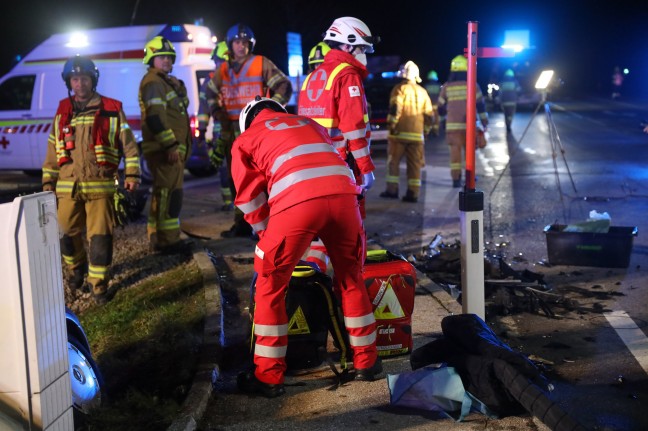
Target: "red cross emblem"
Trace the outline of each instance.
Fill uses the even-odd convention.
[[[11,141],[7,140],[5,136],[2,136],[2,139],[0,141],[0,145],[4,148],[2,149],[6,149],[10,142]]]
[[[280,119],[279,118],[271,119],[266,121],[265,125],[269,130],[278,131],[294,128],[304,127],[310,123],[305,119],[297,117],[285,117]]]
[[[308,99],[312,101],[316,101],[320,97],[324,90],[327,80],[327,76],[326,71],[319,67],[313,74],[309,80],[307,87],[307,95]]]

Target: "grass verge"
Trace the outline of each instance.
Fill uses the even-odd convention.
[[[79,317],[90,341],[92,354],[98,364],[104,379],[104,402],[86,418],[85,428],[90,431],[117,430],[161,430],[167,428],[175,417],[191,384],[203,335],[204,301],[204,290],[202,286],[202,276],[196,263],[190,257],[174,266],[133,286],[120,290],[110,302],[103,306],[86,309]]]

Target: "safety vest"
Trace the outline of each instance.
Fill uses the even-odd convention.
[[[252,101],[256,95],[264,95],[263,70],[263,57],[252,55],[245,62],[237,74],[234,72],[227,62],[223,63],[220,68],[221,83],[221,94],[229,119],[234,121],[238,121],[239,115],[248,102]]]
[[[119,164],[120,159],[119,136],[121,127],[120,120],[120,113],[122,109],[122,105],[119,101],[107,97],[101,96],[101,102],[94,116],[92,141],[94,142],[93,148],[96,158],[97,164],[103,166],[108,166],[115,169]],[[58,137],[56,144],[57,164],[61,166],[71,161],[69,151],[65,149],[66,134],[73,134],[72,125],[74,113],[73,104],[69,97],[60,101],[57,113],[59,119],[58,126]]]

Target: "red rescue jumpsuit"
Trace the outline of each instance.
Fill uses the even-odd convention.
[[[346,160],[353,171],[358,184],[362,184],[362,175],[374,171],[375,167],[371,158],[369,140],[370,132],[367,105],[363,84],[363,80],[368,74],[366,67],[356,60],[353,55],[333,48],[326,55],[322,64],[304,80],[298,100],[298,114],[312,118],[326,128],[342,158]],[[315,263],[325,272],[327,263],[327,252],[321,243],[313,242],[307,260]],[[360,208],[362,219],[366,216],[364,201],[360,201]]]
[[[245,219],[258,232],[260,239],[255,250],[255,270],[258,275],[256,284],[254,322],[256,340],[254,353],[255,375],[259,381],[270,384],[282,384],[286,368],[285,355],[287,347],[288,318],[285,307],[285,292],[294,268],[314,237],[318,236],[327,246],[336,275],[344,317],[354,355],[354,367],[359,368],[370,368],[377,359],[375,322],[370,301],[362,277],[362,270],[365,253],[364,242],[364,231],[357,197],[360,191],[349,168],[334,149],[326,130],[309,118],[266,110],[260,112],[251,125],[235,142],[232,151],[232,173],[237,192],[235,203],[243,212]]]

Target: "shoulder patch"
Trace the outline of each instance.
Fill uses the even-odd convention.
[[[349,86],[348,89],[350,97],[359,97],[360,95],[360,90],[359,86]]]

